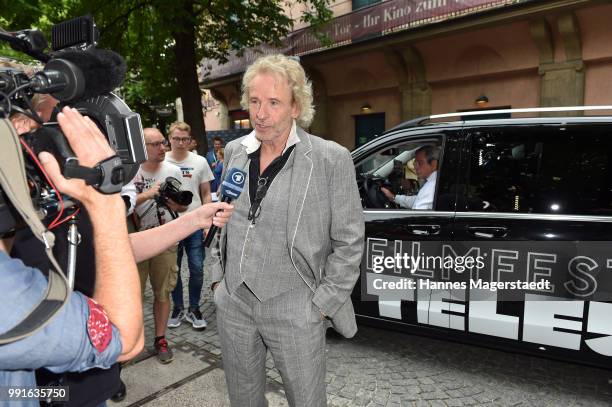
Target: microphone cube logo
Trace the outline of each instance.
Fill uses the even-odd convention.
[[[241,185],[243,184],[245,179],[244,175],[240,172],[236,172],[232,174],[232,179],[233,183],[237,185]]]
[[[246,180],[246,173],[236,168],[232,168],[227,175],[226,179],[222,182],[221,189],[221,193],[222,197],[233,199],[237,199],[241,193],[243,189],[244,184]]]

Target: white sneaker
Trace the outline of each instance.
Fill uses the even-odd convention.
[[[175,328],[180,326],[181,325],[181,321],[185,319],[186,313],[184,309],[174,309],[170,318],[168,321],[167,326],[170,328]]]
[[[191,310],[191,308],[187,314],[186,313],[185,319],[190,322],[192,323],[193,328],[198,329],[202,329],[207,327],[207,322],[203,317],[199,309]]]

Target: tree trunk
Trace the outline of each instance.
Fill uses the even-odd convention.
[[[208,150],[204,118],[202,107],[201,96],[197,74],[197,65],[195,45],[196,40],[195,31],[195,26],[191,24],[186,19],[177,23],[177,27],[181,27],[181,31],[174,31],[172,34],[175,44],[174,50],[176,62],[176,71],[179,95],[181,97],[184,117],[185,122],[191,126],[192,137],[196,138],[198,145],[198,154],[205,155]],[[193,15],[193,1],[186,1],[184,7],[189,14]]]

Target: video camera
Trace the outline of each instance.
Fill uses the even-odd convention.
[[[55,25],[52,29],[52,51],[46,54],[47,42],[42,33],[36,30],[23,30],[12,33],[0,32],[0,39],[8,42],[11,47],[45,63],[44,69],[29,76],[20,69],[0,67],[0,118],[7,118],[15,114],[22,114],[37,122],[41,126],[36,130],[22,136],[20,140],[26,161],[26,174],[34,207],[48,223],[51,217],[78,203],[61,196],[50,184],[36,162],[36,157],[40,151],[48,151],[55,156],[66,178],[81,178],[104,194],[116,193],[135,176],[140,164],[146,160],[146,151],[142,126],[139,114],[132,112],[122,99],[111,92],[122,83],[126,73],[126,64],[121,56],[111,51],[96,48],[99,33],[91,16],[84,16]],[[58,109],[68,104],[82,114],[91,118],[105,135],[117,155],[100,163],[93,169],[80,166],[55,119]],[[0,187],[0,237],[14,230],[19,218]],[[38,115],[32,101],[36,94],[49,94],[60,102],[51,118],[46,123]]]

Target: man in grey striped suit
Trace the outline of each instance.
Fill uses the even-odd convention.
[[[325,331],[330,325],[346,337],[352,337],[357,329],[350,294],[358,277],[363,247],[364,223],[352,159],[347,149],[335,143],[309,134],[303,130],[313,119],[312,87],[298,61],[281,55],[261,57],[246,70],[243,80],[242,106],[249,111],[254,132],[228,144],[225,150],[226,169],[236,167],[248,172],[247,186],[236,202],[233,217],[220,236],[206,262],[213,274],[213,286],[225,373],[232,406],[265,406],[265,359],[268,348],[281,375],[290,406],[316,407],[326,405],[325,374]]]

